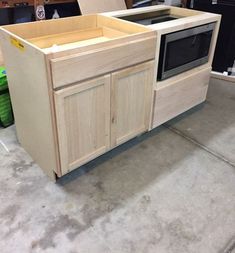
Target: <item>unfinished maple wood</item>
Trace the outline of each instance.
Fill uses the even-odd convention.
[[[111,97],[111,146],[114,147],[123,143],[143,132],[147,131],[149,125],[151,104],[151,100],[153,88],[153,76],[154,62],[152,61],[143,64],[116,72],[112,74]]]
[[[154,94],[154,111],[153,116],[152,129],[160,125],[184,112],[197,105],[201,103],[206,100],[207,91],[209,83],[211,69],[210,67],[199,70],[194,71],[194,73],[188,75],[186,74],[182,75],[181,78],[174,79],[166,84],[168,85],[164,85],[155,89]]]
[[[37,37],[28,39],[28,41],[41,48],[49,48],[55,45],[62,45],[71,43],[75,43],[76,42],[78,46],[79,45],[77,42],[81,42],[88,41],[85,43],[89,44],[89,39],[102,38],[111,39],[121,37],[127,35],[127,33],[116,30],[106,27],[99,27],[95,28],[87,29],[83,30],[79,30],[75,31],[56,34]]]
[[[7,28],[9,32],[15,31],[14,36],[18,36],[24,41],[40,49],[51,58],[55,59],[64,56],[72,55],[78,53],[87,52],[85,51],[100,49],[101,47],[114,46],[122,43],[133,42],[134,40],[152,37],[156,37],[156,33],[140,25],[132,24],[122,20],[116,20],[115,18],[98,15],[90,15],[74,18],[65,18],[66,22],[69,25],[68,19],[72,23],[71,26],[75,28],[67,31],[62,30],[57,33],[53,32],[48,35],[47,30],[44,29],[44,23],[36,26],[36,27],[39,32],[34,33],[31,24],[23,24],[16,28],[11,26]],[[57,28],[57,23],[56,20],[50,22],[50,28],[56,30]],[[30,37],[28,33],[20,31],[22,28],[32,30],[32,34]],[[77,29],[72,25],[76,22],[80,23]],[[88,22],[85,23],[86,18]]]
[[[142,15],[144,18],[149,17],[145,15],[150,15],[150,17],[154,15],[158,15],[159,11],[161,14],[161,11],[166,11],[166,15],[170,13],[170,9],[171,7],[164,5],[158,5],[156,6],[144,7],[140,8],[136,8],[125,10],[126,9],[120,10],[116,10],[102,13],[102,15],[108,16],[111,17],[118,17],[116,18],[122,17],[126,17],[136,15]]]
[[[117,10],[121,10],[126,9],[126,5],[124,0],[101,0],[103,1],[97,0],[78,0],[78,5],[79,3],[80,10],[83,15],[85,14],[89,14],[105,12]]]
[[[65,33],[61,33],[50,35],[50,40],[48,44],[43,46],[46,47],[46,53],[50,53],[50,46],[52,53],[58,52],[64,49],[69,49],[69,45],[71,49],[75,48],[82,47],[85,49],[82,51],[86,51],[86,47],[92,44],[99,45],[100,42],[109,41],[109,45],[113,46],[118,43],[125,42],[130,42],[135,38],[144,38],[150,36],[150,30],[147,30],[142,26],[134,24],[131,24],[122,20],[117,20],[117,19],[99,15],[92,15],[96,20],[96,25],[88,29],[84,29],[74,30],[73,32]],[[39,41],[42,40],[45,44],[44,38],[48,39],[48,36],[39,37]],[[38,38],[30,38],[29,41],[31,42],[38,41]],[[154,33],[152,36],[156,36]],[[56,45],[56,47],[53,46]]]
[[[1,45],[3,49],[5,66],[6,66],[8,82],[14,114],[17,136],[20,143],[24,148],[51,179],[55,180],[55,173],[57,173],[59,169],[59,165],[57,161],[55,145],[52,125],[51,108],[48,92],[47,70],[45,64],[45,59],[44,54],[28,44],[24,44],[24,50],[19,49],[11,44],[11,37],[8,33],[1,31],[0,34]]]
[[[48,48],[53,46],[54,45],[61,45],[78,41],[87,40],[89,39],[103,36],[103,30],[100,28],[94,28],[92,29],[80,30],[62,33],[58,34],[42,36],[28,39],[28,41],[41,48]]]
[[[65,88],[55,92],[55,102],[57,123],[59,144],[61,167],[61,173],[63,175],[104,153],[110,149],[132,138],[141,133],[147,131],[150,118],[151,96],[153,89],[153,73],[154,63],[152,61],[146,63],[131,67],[111,74],[74,85],[68,88]],[[110,119],[110,108],[111,114],[112,119]],[[110,86],[112,87],[110,92]]]
[[[45,20],[34,22],[18,24],[16,24],[4,26],[7,30],[13,34],[18,36],[23,39],[27,40],[28,39],[35,38],[48,35],[60,34],[75,31],[93,28],[97,28],[97,19],[96,15],[88,15],[84,16],[76,16],[67,18],[53,19],[49,20]]]
[[[63,175],[104,153],[109,149],[110,143],[110,75],[77,84],[71,87],[55,92],[55,103],[57,120],[58,134],[62,175]]]
[[[77,41],[86,40],[97,37],[106,36],[109,38],[115,38],[122,35],[131,34],[144,31],[141,26],[130,26],[133,28],[125,31],[127,31],[127,33],[121,31],[125,29],[125,25],[121,30],[119,21],[115,23],[114,19],[95,15],[88,15],[86,16],[80,16],[67,18],[63,18],[58,20],[52,20],[30,23],[20,24],[20,26],[15,25],[11,25],[7,26],[7,30],[12,33],[20,37],[41,48],[52,46],[54,44],[58,44],[58,45],[70,43]],[[116,23],[116,26],[111,24]]]
[[[101,49],[95,51],[93,50],[89,52],[71,56],[54,59],[51,60],[51,64],[53,81],[53,87],[56,88],[92,77],[95,75],[93,74],[100,75],[106,73],[129,66],[133,65],[137,63],[149,60],[154,59],[155,55],[155,38],[153,37],[149,39],[143,39],[130,43],[129,42],[114,46]],[[64,70],[66,67],[66,73]]]
[[[73,83],[94,77],[94,73],[101,75],[125,67],[149,60],[154,59],[155,55],[155,46],[156,34],[143,26],[134,24],[113,18],[99,15],[88,15],[79,17],[67,18],[63,19],[69,28],[67,32],[62,24],[60,20],[48,21],[48,29],[46,29],[45,21],[35,23],[34,27],[32,23],[12,26],[7,26],[8,33],[13,34],[23,42],[29,44],[34,47],[39,49],[46,54],[51,61],[53,87],[58,88]],[[62,25],[56,34],[58,25]],[[80,24],[76,28],[76,23]],[[51,29],[51,33],[47,32]]]

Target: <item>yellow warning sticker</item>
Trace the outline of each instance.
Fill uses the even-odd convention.
[[[11,37],[10,40],[12,45],[18,48],[19,50],[24,51],[25,49],[24,45],[17,39],[13,37]]]

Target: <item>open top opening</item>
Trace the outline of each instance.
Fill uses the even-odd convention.
[[[90,15],[86,16],[81,16],[61,19],[22,24],[6,26],[3,28],[41,49],[50,50],[55,50],[57,47],[65,49],[77,46],[84,46],[102,42],[135,34],[148,31],[146,28],[138,25],[128,23],[124,21],[113,18],[100,15]]]
[[[199,12],[197,12],[189,10],[184,10],[180,12],[179,12],[178,8],[171,7],[167,9],[156,9],[152,11],[146,11],[139,13],[123,15],[118,16],[119,18],[120,19],[144,25],[150,25],[165,22],[174,20],[191,16],[199,14]]]
[[[177,19],[178,18],[180,18],[180,16],[175,15],[171,14],[170,9],[166,9],[168,10],[162,10],[150,12],[145,13],[141,13],[133,15],[119,17],[121,19],[144,25],[150,25],[152,24],[164,22]]]

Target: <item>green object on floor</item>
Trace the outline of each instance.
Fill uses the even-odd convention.
[[[5,69],[4,67],[0,67],[0,125],[4,127],[6,127],[12,124],[13,124],[14,120],[12,110],[10,96],[8,88],[7,78]]]

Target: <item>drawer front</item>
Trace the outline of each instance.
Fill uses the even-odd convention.
[[[195,106],[205,101],[207,93],[210,76],[211,68],[206,68],[195,73],[185,78],[182,78],[166,86],[162,87],[156,89],[154,95],[154,101],[153,116],[152,129],[160,125],[173,118]]]
[[[152,37],[147,39],[143,39],[133,42],[123,43],[115,46],[98,49],[78,54],[63,57],[51,60],[51,66],[53,86],[55,88],[57,88],[80,81],[86,79],[90,78],[119,69],[129,66],[155,58],[156,42],[156,37]]]

